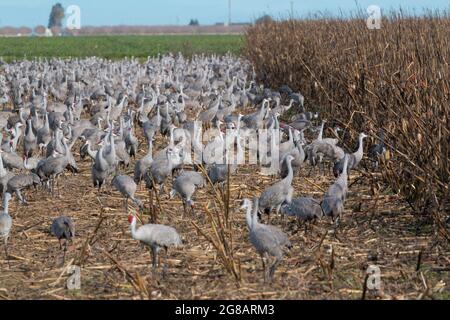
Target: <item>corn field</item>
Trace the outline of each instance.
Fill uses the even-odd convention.
[[[269,22],[255,25],[246,31],[246,56],[254,64],[257,80],[274,88],[287,84],[295,91],[300,91],[309,103],[305,106],[312,111],[319,111],[331,120],[344,127],[347,133],[347,139],[354,139],[360,131],[365,131],[376,137],[380,128],[385,128],[388,153],[382,164],[382,180],[393,192],[404,197],[416,214],[432,219],[436,232],[445,239],[450,239],[445,224],[449,209],[449,128],[448,121],[450,106],[449,98],[450,20],[448,12],[441,12],[422,17],[401,17],[393,15],[383,18],[381,29],[370,30],[363,18],[348,20],[339,19]]]

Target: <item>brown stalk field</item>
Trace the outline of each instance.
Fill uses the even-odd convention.
[[[91,160],[79,160],[77,144],[73,151],[81,170],[78,175],[67,174],[59,182],[60,197],[53,198],[46,190],[24,192],[30,205],[24,207],[15,200],[11,203],[14,225],[9,250],[11,268],[1,255],[0,298],[5,299],[360,299],[363,294],[363,285],[368,265],[374,264],[381,268],[382,291],[367,291],[365,298],[400,299],[415,299],[419,298],[448,299],[448,278],[449,250],[439,240],[431,226],[416,217],[408,205],[387,188],[378,189],[360,179],[369,175],[361,171],[351,174],[349,181],[350,189],[341,226],[336,230],[330,221],[324,219],[313,225],[306,231],[293,220],[272,217],[272,223],[276,225],[283,223],[294,246],[277,270],[273,284],[263,284],[261,260],[248,240],[248,234],[243,211],[238,209],[242,198],[258,194],[277,179],[259,175],[257,166],[240,166],[237,173],[230,178],[229,227],[226,226],[226,211],[220,207],[228,202],[221,200],[220,190],[209,186],[196,192],[196,214],[183,216],[182,204],[178,197],[168,201],[166,194],[160,200],[162,214],[155,200],[153,212],[149,210],[149,194],[144,187],[136,194],[146,202],[146,209],[137,215],[147,223],[154,211],[159,223],[175,226],[182,237],[185,247],[169,251],[168,268],[164,278],[161,269],[152,274],[149,250],[132,239],[122,197],[109,186],[100,195],[91,185],[90,172]],[[332,173],[319,175],[306,166],[294,180],[295,195],[310,195],[320,199],[332,180]],[[51,220],[60,215],[71,215],[76,226],[76,237],[67,254],[64,267],[58,241],[48,232]],[[81,266],[81,290],[67,290],[66,283],[68,276],[67,271],[71,265]],[[145,142],[140,132],[141,145],[138,159],[146,153]],[[132,165],[124,172],[132,175]],[[211,239],[199,233],[194,224]],[[381,173],[372,173],[376,178]],[[211,218],[217,227],[212,227]],[[419,259],[420,270],[416,271]],[[227,246],[230,250],[220,249]]]
[[[450,285],[449,277],[450,255],[448,222],[449,202],[448,185],[449,40],[450,18],[433,16],[425,19],[395,20],[383,21],[382,30],[368,30],[363,21],[294,21],[265,23],[249,28],[245,55],[254,64],[258,80],[274,88],[286,83],[304,94],[307,109],[321,112],[321,116],[345,129],[344,147],[353,151],[357,133],[364,131],[375,137],[380,126],[386,128],[388,155],[377,170],[367,170],[370,166],[366,159],[349,176],[349,191],[342,220],[338,229],[327,219],[322,219],[306,229],[289,218],[272,217],[272,224],[283,225],[294,246],[277,269],[272,284],[263,283],[261,260],[249,241],[244,212],[239,207],[243,198],[258,195],[278,178],[259,175],[257,166],[240,165],[223,192],[211,185],[196,191],[196,214],[183,216],[181,198],[167,199],[169,184],[163,196],[150,207],[149,194],[143,187],[136,193],[145,203],[146,209],[136,215],[145,223],[156,217],[158,223],[174,226],[182,237],[184,247],[169,250],[165,277],[160,269],[152,274],[149,250],[132,239],[122,196],[109,185],[99,194],[92,186],[90,176],[91,160],[78,158],[79,143],[72,148],[81,172],[75,175],[67,173],[59,179],[60,197],[53,197],[45,190],[23,192],[30,205],[22,207],[14,197],[10,207],[14,223],[9,249],[10,265],[0,254],[0,299],[406,299],[449,299]],[[335,178],[330,171],[320,174],[306,165],[293,180],[294,196],[312,196],[319,200]],[[76,224],[76,237],[67,254],[64,267],[58,241],[49,232],[51,220],[60,215],[70,215]],[[372,291],[364,287],[368,265],[377,265],[381,272],[381,291]],[[81,266],[81,290],[68,290],[66,284],[70,265]],[[140,128],[136,131],[140,141],[138,160],[148,151]],[[167,143],[158,136],[154,152]],[[121,173],[132,174],[133,163]]]

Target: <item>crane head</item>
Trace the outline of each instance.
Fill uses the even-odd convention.
[[[129,223],[131,224],[135,218],[133,215],[129,215],[128,218]]]

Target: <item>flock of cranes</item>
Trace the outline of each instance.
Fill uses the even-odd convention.
[[[191,61],[179,56],[168,55],[149,59],[144,63],[128,59],[114,62],[96,58],[66,60],[56,59],[18,62],[0,65],[0,94],[3,110],[0,114],[0,125],[3,135],[0,151],[0,186],[3,199],[3,210],[0,214],[0,237],[4,240],[5,256],[8,261],[7,240],[14,235],[12,214],[8,211],[8,204],[14,194],[25,206],[24,190],[39,186],[45,189],[28,192],[51,192],[54,202],[64,181],[63,172],[78,173],[80,161],[91,161],[92,187],[101,192],[105,185],[111,185],[124,197],[124,210],[129,216],[131,237],[149,246],[152,256],[152,265],[156,269],[158,252],[173,246],[189,245],[189,240],[183,240],[174,227],[158,224],[144,224],[137,229],[138,218],[129,211],[129,199],[139,210],[145,207],[144,200],[136,196],[136,191],[144,186],[152,192],[182,198],[184,215],[203,214],[195,209],[195,192],[209,183],[224,185],[228,176],[236,173],[240,164],[235,161],[231,164],[223,163],[228,157],[228,151],[213,162],[203,156],[198,163],[189,162],[193,154],[207,150],[227,150],[236,146],[238,155],[252,149],[243,142],[250,132],[259,132],[264,129],[281,130],[288,138],[279,142],[279,180],[251,199],[243,199],[242,208],[245,212],[250,242],[262,258],[265,280],[271,280],[286,251],[293,245],[282,228],[271,225],[270,214],[291,216],[305,222],[326,217],[338,221],[343,212],[348,189],[348,171],[357,167],[363,156],[365,133],[360,133],[358,149],[353,153],[344,151],[339,145],[339,128],[333,128],[334,137],[324,137],[325,119],[317,127],[318,114],[305,110],[303,96],[284,86],[277,91],[256,85],[248,62],[231,56],[194,56]],[[324,166],[330,163],[336,178],[322,198],[296,197],[292,181],[298,178],[303,166]],[[64,257],[68,243],[76,234],[72,217],[62,216],[55,219],[51,225],[51,232],[60,242],[64,239]],[[370,148],[369,154],[376,162],[385,149],[383,140]],[[196,120],[211,134],[207,140],[196,129]],[[123,168],[133,168],[134,176],[123,174]],[[137,159],[139,147],[147,151],[143,157]],[[294,115],[287,123],[281,122],[289,112]],[[304,135],[310,131],[315,138],[308,142]],[[232,139],[224,136],[225,129],[230,129]],[[267,224],[261,223],[264,214],[268,216]],[[273,143],[268,152],[275,152]]]

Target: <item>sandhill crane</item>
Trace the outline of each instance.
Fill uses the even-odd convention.
[[[153,161],[152,153],[153,149],[153,143],[151,139],[148,142],[148,151],[146,155],[141,159],[137,160],[134,169],[134,180],[136,184],[139,184],[142,180],[143,179],[145,174],[149,169]]]
[[[41,180],[38,175],[34,174],[35,173],[32,173],[28,174],[20,174],[16,175],[9,179],[9,180],[7,184],[7,189],[6,191],[11,194],[15,192],[18,198],[22,203],[23,204],[27,204],[27,202],[22,196],[20,191],[29,187],[32,186],[36,187],[36,186],[41,184]]]
[[[131,234],[133,239],[138,240],[145,245],[149,246],[151,250],[152,260],[152,265],[155,270],[157,266],[158,253],[162,247],[165,251],[167,257],[168,248],[173,246],[176,247],[183,245],[180,237],[176,230],[172,227],[164,225],[158,224],[146,224],[136,229],[136,223],[137,221],[135,216],[129,214],[128,220],[130,224]]]
[[[128,153],[131,157],[135,158],[138,148],[138,144],[139,146],[138,140],[134,135],[134,127],[131,125],[130,127],[126,129],[124,140],[124,141],[126,145],[126,149]]]
[[[263,266],[264,279],[265,283],[267,280],[271,281],[273,277],[276,268],[282,259],[284,251],[292,246],[286,234],[278,228],[269,225],[265,225],[258,222],[258,217],[257,213],[259,205],[256,197],[253,204],[253,215],[252,212],[252,202],[248,199],[244,199],[241,209],[246,209],[246,220],[249,231],[249,237],[251,244],[255,247],[261,258]],[[269,255],[275,258],[274,262],[267,268],[265,258],[269,264]]]
[[[280,154],[283,153],[285,153],[293,149],[294,147],[294,140],[292,130],[289,126],[288,133],[289,131],[289,137],[288,141],[279,144],[279,150]]]
[[[114,139],[113,127],[111,123],[108,125],[110,126],[108,134],[106,137],[106,139],[108,143],[107,148],[106,148],[101,152],[103,152],[103,156],[106,161],[108,164],[108,168],[110,172],[112,172],[116,169],[117,163],[116,147]]]
[[[276,113],[280,115],[282,115],[289,110],[290,110],[293,105],[293,104],[295,101],[294,99],[290,99],[289,104],[285,106],[280,104],[280,100],[277,99],[277,103],[276,107],[272,109],[272,113]]]
[[[150,167],[144,177],[146,184],[147,189],[152,189],[155,187],[154,184],[160,185],[160,189],[159,192],[161,193],[164,188],[164,184],[168,176],[172,174],[172,171],[175,165],[179,163],[181,157],[179,153],[176,149],[167,148],[165,152],[166,154],[165,158],[155,158]]]
[[[0,194],[3,196],[7,189],[7,184],[10,179],[14,176],[14,173],[11,172],[6,170],[3,165],[3,161],[1,155],[0,156],[0,182],[1,192]]]
[[[46,111],[44,118],[44,126],[37,131],[37,143],[39,147],[43,147],[45,148],[51,140],[51,134],[49,124],[48,114]]]
[[[304,151],[303,148],[303,143],[299,141],[295,143],[295,147],[289,151],[284,154],[281,158],[280,170],[280,174],[281,178],[285,178],[288,174],[289,172],[286,160],[287,154],[291,155],[294,159],[291,163],[294,175],[297,175],[300,169],[304,162],[306,156]]]
[[[173,188],[170,194],[172,198],[177,192],[181,196],[183,204],[184,213],[186,213],[186,205],[190,206],[193,213],[194,209],[194,202],[192,199],[193,194],[194,194],[197,187],[200,188],[205,185],[205,181],[203,177],[200,173],[193,171],[184,171],[173,181]]]
[[[98,151],[99,150],[93,150],[91,147],[91,141],[87,139],[82,149],[84,153],[85,151],[94,162]],[[103,145],[103,141],[102,141],[97,145]],[[81,156],[81,152],[80,150],[80,154]]]
[[[386,149],[384,141],[385,137],[385,133],[383,129],[380,129],[379,133],[380,141],[380,142],[369,147],[368,152],[368,156],[372,161],[375,168],[375,169],[378,168],[379,158],[381,156],[386,152]]]
[[[310,197],[300,197],[292,199],[291,203],[286,203],[282,205],[281,209],[281,213],[290,216],[297,218],[298,222],[303,222],[305,227],[305,231],[306,233],[307,226],[306,222],[312,221],[321,218],[323,214],[320,202]]]
[[[300,118],[295,120],[288,125],[297,130],[303,130],[311,127],[311,121],[306,119]]]
[[[0,154],[2,158],[4,167],[10,169],[15,169],[22,170],[24,169],[23,162],[22,158],[16,153],[10,149],[10,151],[4,151],[0,149]]]
[[[125,200],[125,209],[128,214],[128,199],[130,199],[137,205],[141,208],[143,207],[143,204],[141,200],[135,197],[135,193],[137,188],[137,186],[133,179],[129,176],[125,175],[116,175],[112,180],[112,185],[124,196]]]
[[[270,212],[275,208],[277,215],[283,202],[290,203],[294,191],[292,186],[291,186],[293,178],[293,171],[291,163],[294,157],[290,155],[287,155],[285,160],[287,164],[288,168],[288,175],[282,180],[278,182],[264,190],[259,199],[259,211],[264,212],[269,215],[269,221],[270,219]]]
[[[8,265],[9,263],[9,256],[7,248],[8,242],[8,240],[13,223],[11,216],[9,215],[8,208],[9,202],[11,198],[11,194],[6,192],[3,198],[3,210],[0,214],[0,238],[4,240],[4,243],[5,257],[8,261]]]
[[[348,160],[347,170],[350,170],[356,168],[363,156],[363,139],[367,137],[368,136],[364,133],[360,133],[359,137],[359,141],[358,150],[351,154],[347,154]],[[344,165],[344,161],[342,158],[340,161],[336,162],[333,168],[333,172],[336,178],[340,173],[341,175]]]
[[[198,119],[198,120],[203,122],[204,123],[208,124],[212,121],[216,114],[222,101],[222,97],[223,96],[219,95],[216,101],[211,102],[211,103],[208,108],[199,114]]]
[[[16,151],[19,140],[22,134],[21,126],[22,128],[23,124],[20,122],[19,122],[15,124],[15,125],[10,131],[13,137],[11,141],[11,146],[14,151]]]
[[[63,137],[64,154],[59,156],[50,156],[45,159],[39,163],[35,170],[36,174],[44,181],[47,180],[50,182],[51,190],[52,195],[54,195],[54,187],[58,177],[63,173],[66,168],[70,165],[71,169],[75,172],[79,169],[75,168],[69,163],[74,162],[73,155],[71,160],[71,153],[66,143],[66,139]],[[61,189],[58,188],[58,195]]]
[[[94,187],[98,187],[98,188],[99,193],[102,185],[103,185],[107,178],[109,174],[109,165],[105,158],[103,156],[103,151],[105,147],[102,145],[100,149],[98,150],[94,163],[91,168],[91,172],[93,184]]]
[[[347,188],[348,190],[347,181],[347,168],[349,160],[349,155],[345,155],[343,165],[343,170],[338,178],[329,188],[325,194],[323,200],[321,204],[323,211],[324,215],[332,218],[332,220],[339,219],[344,209],[344,202],[346,198]]]
[[[30,118],[27,122],[26,132],[24,140],[24,153],[27,157],[31,157],[33,153],[37,148],[37,140],[32,127],[32,122]]]
[[[62,264],[64,264],[65,260],[65,256],[67,251],[67,245],[68,241],[72,241],[75,236],[75,227],[71,217],[61,216],[52,221],[50,229],[51,234],[55,236],[59,240],[60,249],[62,249],[62,241],[64,238],[64,252]]]
[[[242,120],[245,124],[246,127],[252,129],[261,129],[263,126],[263,122],[266,112],[266,105],[269,105],[270,101],[269,99],[264,99],[260,110],[254,113],[247,115],[245,115],[242,119]]]

